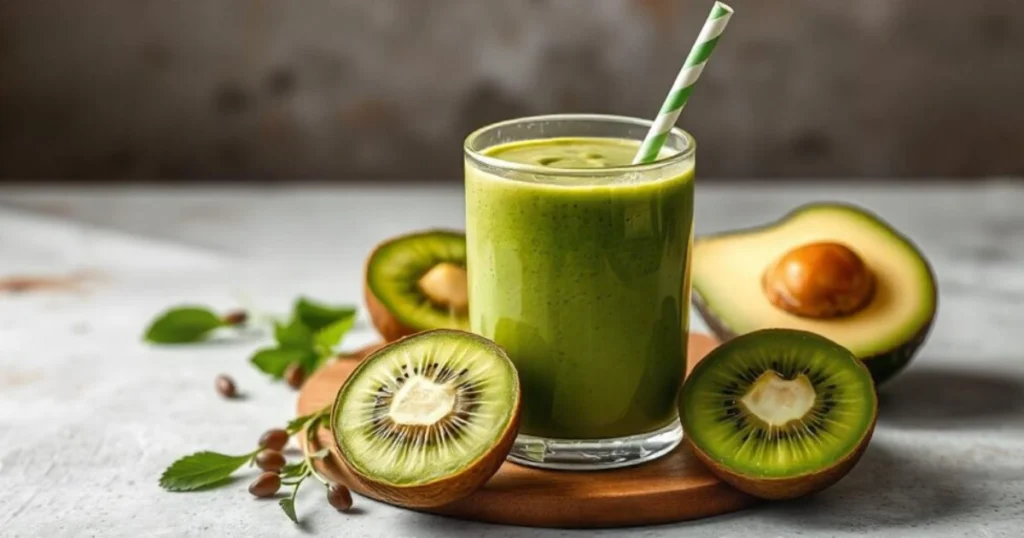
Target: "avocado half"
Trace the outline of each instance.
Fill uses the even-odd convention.
[[[921,251],[906,237],[876,215],[859,207],[838,203],[815,203],[799,207],[778,221],[765,226],[697,238],[694,243],[692,275],[693,302],[713,332],[722,340],[766,328],[784,328],[810,331],[826,337],[849,349],[867,366],[877,384],[884,382],[906,366],[927,337],[937,311],[937,287],[934,273]],[[836,242],[847,246],[859,256],[874,275],[874,292],[869,302],[858,311],[846,316],[818,319],[794,315],[772,304],[762,289],[762,277],[767,267],[793,249],[815,242]]]

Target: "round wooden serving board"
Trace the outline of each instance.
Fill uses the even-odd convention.
[[[630,468],[597,472],[547,471],[521,466],[508,462],[482,487],[469,497],[444,506],[423,511],[459,518],[504,524],[543,527],[608,527],[653,524],[695,519],[734,511],[754,503],[753,499],[719,480],[700,463],[684,443],[668,455],[654,462]],[[339,388],[358,363],[355,359],[341,359],[320,369],[303,385],[298,400],[298,415],[308,414],[332,403]],[[317,437],[318,445],[331,447],[331,455],[318,464],[319,470],[331,479],[351,486],[348,472],[340,462],[332,435],[323,428]],[[689,343],[690,368],[718,344],[706,335],[692,334]],[[356,492],[366,496],[366,492],[354,487]]]

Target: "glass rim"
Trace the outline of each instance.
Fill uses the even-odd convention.
[[[475,130],[465,138],[463,148],[465,156],[474,162],[505,171],[512,171],[543,176],[559,176],[588,177],[613,175],[627,173],[643,173],[682,163],[692,158],[696,149],[696,141],[690,133],[678,127],[673,127],[668,133],[685,141],[684,149],[673,155],[648,163],[599,168],[556,168],[533,164],[514,162],[491,156],[472,148],[472,144],[481,136],[494,129],[530,122],[553,121],[602,121],[610,123],[630,124],[644,127],[646,131],[653,124],[652,120],[620,115],[568,113],[530,116],[515,118],[489,124]]]

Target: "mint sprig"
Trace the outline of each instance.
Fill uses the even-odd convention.
[[[308,476],[314,476],[329,488],[329,482],[318,474],[313,468],[311,457],[307,452],[322,421],[326,418],[329,408],[325,408],[317,412],[292,421],[303,419],[298,429],[304,429],[306,440],[306,448],[303,461],[294,467],[283,469],[281,474],[284,479],[281,484],[293,487],[290,496],[279,501],[279,506],[295,524],[300,524],[295,509],[295,500],[299,489]],[[317,454],[321,457],[326,456],[327,452],[321,451]],[[289,432],[293,424],[289,424]]]
[[[169,491],[183,492],[210,488],[225,484],[230,475],[254,458],[259,449],[250,453],[236,456],[209,451],[202,451],[178,459],[165,470],[160,479],[159,485]]]
[[[284,512],[295,524],[300,524],[296,514],[294,505],[295,503],[295,496],[297,492],[297,486],[293,491],[291,496],[283,499],[279,501],[279,505]]]
[[[258,351],[251,357],[250,361],[256,368],[277,379],[282,378],[287,367],[295,362],[303,362],[309,360],[307,356],[312,352],[296,349],[266,348]]]
[[[314,338],[313,330],[297,318],[293,318],[285,323],[275,322],[274,327],[274,336],[278,347],[284,349],[312,349]]]
[[[234,327],[244,325],[248,317],[245,311],[237,310],[220,316],[210,309],[202,306],[185,305],[169,309],[157,316],[151,323],[144,335],[144,339],[153,343],[164,344],[179,344],[196,342],[204,340],[215,330],[222,327]]]
[[[151,324],[143,337],[150,342],[164,344],[175,344],[196,342],[204,339],[215,329],[225,326],[226,322],[218,315],[206,308],[195,306],[183,306],[170,309],[158,316]]]
[[[299,463],[286,464],[279,474],[284,479],[292,478],[297,477],[304,472],[304,462],[297,462]]]
[[[332,354],[335,348],[340,344],[344,337],[353,327],[355,320],[355,315],[353,314],[340,319],[325,326],[317,331],[314,336],[314,345],[322,354]]]
[[[289,422],[286,427],[286,431],[291,435],[293,435],[301,430],[314,419],[324,419],[330,412],[331,407],[329,405],[315,412],[305,415],[297,417]]]
[[[354,318],[356,313],[356,308],[349,306],[337,306],[327,305],[313,300],[306,297],[300,297],[296,302],[294,306],[294,313],[296,318],[300,320],[303,324],[315,331],[318,331],[337,321],[348,318]]]
[[[356,313],[354,308],[346,306],[329,306],[301,296],[294,305],[291,317],[285,322],[276,322],[274,328],[275,346],[258,350],[249,361],[258,369],[276,379],[280,379],[291,364],[299,364],[306,376],[310,375],[336,354],[336,349],[341,343],[354,324]]]
[[[247,463],[252,462],[262,447],[258,447],[251,452],[241,455],[229,455],[211,451],[202,451],[182,457],[172,463],[163,473],[159,481],[160,486],[168,491],[183,492],[214,488],[227,484],[230,476]],[[308,435],[312,435],[330,412],[330,405],[315,412],[298,417],[289,422],[286,430],[291,436],[305,428]],[[306,461],[286,466],[281,473],[283,477],[301,477],[307,470],[308,465]]]

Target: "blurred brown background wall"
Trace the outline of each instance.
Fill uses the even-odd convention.
[[[475,127],[508,117],[563,111],[584,111],[653,116],[711,6],[711,0],[109,0],[81,1],[11,0],[0,3],[0,178],[328,179],[460,179],[462,138]],[[736,14],[680,122],[698,138],[701,177],[882,177],[1024,175],[1024,2],[1009,0],[734,0]]]

